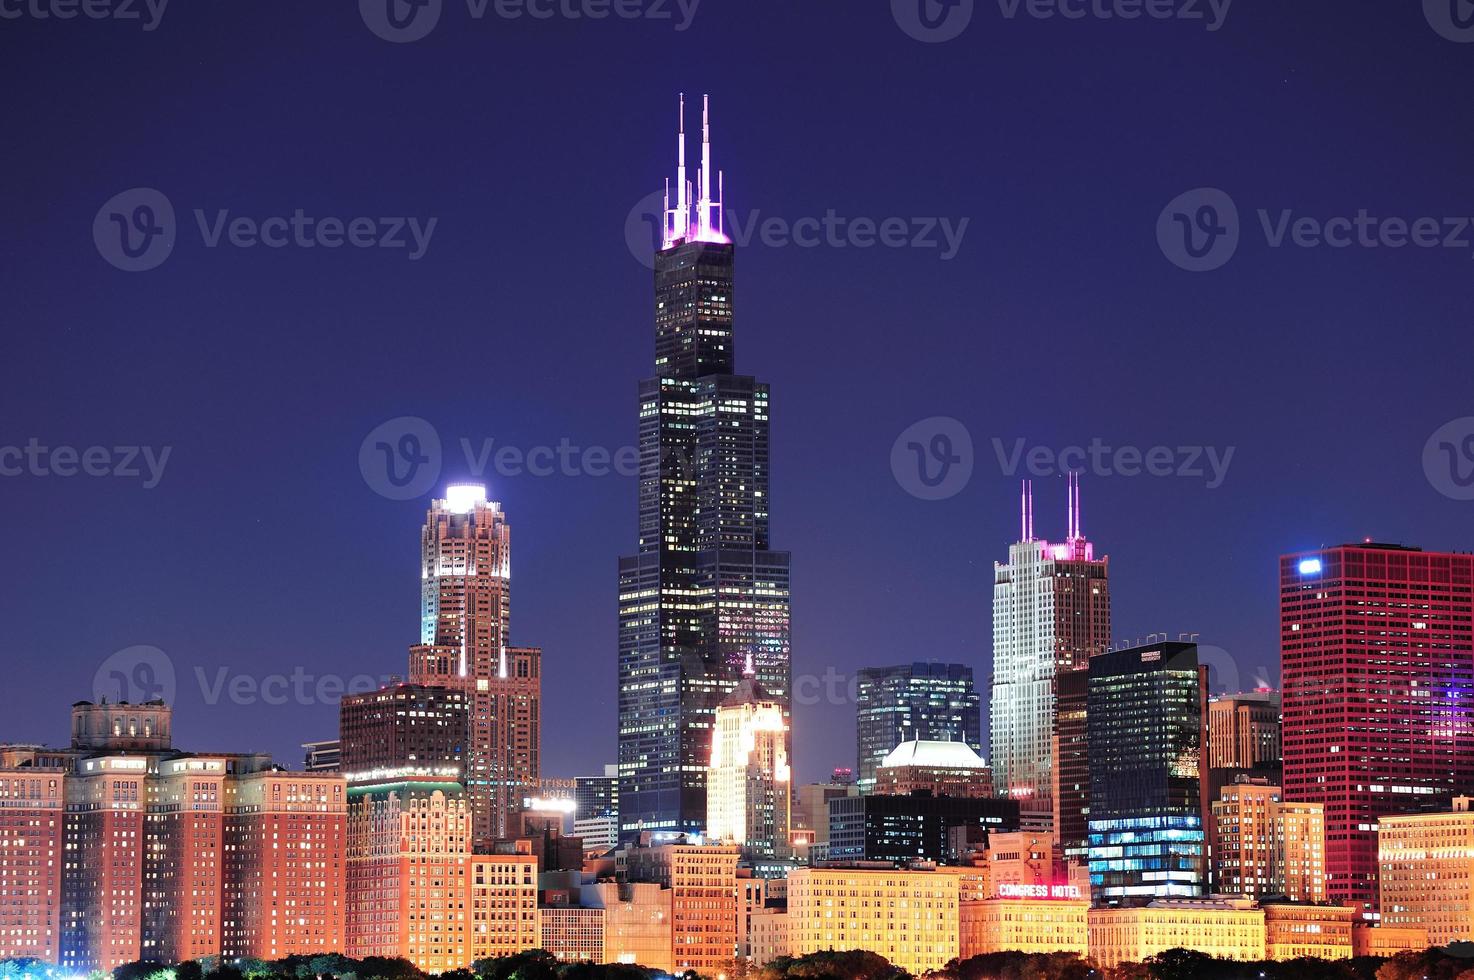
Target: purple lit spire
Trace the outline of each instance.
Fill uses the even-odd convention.
[[[694,192],[686,175],[684,115],[684,93],[679,100],[677,190],[676,205],[671,207],[669,179],[666,184],[664,203],[664,231],[662,249],[687,241],[730,243],[731,239],[723,233],[723,178],[721,170],[717,172],[716,195],[713,199],[711,180],[709,98],[703,94],[702,113],[702,155]]]

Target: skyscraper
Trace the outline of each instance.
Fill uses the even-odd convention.
[[[1284,793],[1286,800],[1324,803],[1328,899],[1374,913],[1377,901],[1376,818],[1449,802],[1454,793],[1467,790],[1474,778],[1474,557],[1368,542],[1282,556],[1279,569],[1283,690]]]
[[[1034,538],[1032,488],[1026,480],[1021,497],[1021,539],[1010,547],[1008,564],[996,564],[993,609],[993,669],[990,705],[990,748],[996,793],[1017,798],[1026,811],[1048,814],[1053,812],[1054,742],[1057,727],[1056,676],[1061,671],[1084,669],[1092,655],[1107,649],[1110,641],[1108,558],[1095,559],[1093,544],[1083,536],[1078,479],[1074,473],[1068,477],[1068,532],[1063,545]]]
[[[620,807],[622,831],[627,835],[644,830],[699,831],[706,819],[705,791],[715,706],[736,683],[749,656],[759,685],[789,713],[789,555],[769,549],[769,391],[765,384],[734,372],[733,313],[733,244],[721,229],[721,181],[712,182],[708,114],[703,100],[702,155],[694,189],[686,174],[683,100],[673,204],[667,187],[662,248],[655,253],[655,376],[639,385],[639,539],[637,553],[619,560],[619,640],[618,644]]]
[[[1090,659],[1087,722],[1091,782],[1088,855],[1092,896],[1098,904],[1205,894],[1208,880],[1204,790],[1207,774],[1203,732],[1207,693],[1207,668],[1198,664],[1196,643],[1160,642],[1097,655]]]
[[[464,782],[471,801],[475,849],[487,850],[496,839],[514,835],[521,799],[536,792],[540,763],[540,649],[510,647],[510,527],[498,503],[487,500],[485,487],[476,485],[448,486],[446,498],[432,501],[422,535],[421,641],[410,650],[410,682],[419,685],[456,688],[466,693],[470,707]]]
[[[715,840],[738,844],[746,855],[758,857],[785,857],[790,853],[791,775],[787,752],[787,727],[782,705],[770,699],[750,676],[739,683],[716,710],[708,789],[707,834]]]
[[[980,697],[975,687],[973,669],[965,664],[917,663],[887,667],[862,668],[857,674],[856,701],[856,729],[858,785],[863,793],[875,790],[877,768],[891,751],[904,742],[917,741],[963,742],[976,753],[981,753]]]

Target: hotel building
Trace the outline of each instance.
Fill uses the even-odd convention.
[[[1265,921],[1265,960],[1288,961],[1304,957],[1326,960],[1344,959],[1353,956],[1353,923],[1360,917],[1353,907],[1297,902],[1270,901],[1262,904]]]
[[[1265,913],[1249,900],[1220,898],[1172,898],[1155,900],[1144,906],[1091,908],[1088,914],[1090,955],[1102,969],[1110,969],[1124,962],[1144,962],[1150,957],[1174,948],[1192,949],[1221,959],[1255,961],[1263,958],[1265,949]]]
[[[1021,888],[1016,897],[998,898],[977,902],[963,902],[960,906],[960,957],[964,959],[986,953],[1010,951],[1029,953],[1067,952],[1087,956],[1089,936],[1087,915],[1090,905],[1089,896],[1075,889],[1056,890],[1044,885],[1041,897],[1033,897]],[[1050,897],[1057,890],[1059,897]]]

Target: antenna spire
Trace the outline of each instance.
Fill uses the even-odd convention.
[[[679,98],[678,132],[678,162],[676,178],[677,198],[672,206],[667,189],[663,235],[663,249],[684,241],[724,243],[730,242],[723,229],[722,173],[718,170],[716,195],[713,199],[710,135],[709,95],[702,96],[702,139],[701,160],[693,182],[687,175],[684,118],[684,92]]]

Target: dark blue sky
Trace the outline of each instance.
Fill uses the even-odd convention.
[[[1441,425],[1474,414],[1474,232],[1460,248],[1270,247],[1257,215],[1447,217],[1474,214],[1468,90],[1474,47],[1439,36],[1417,2],[1237,0],[1216,32],[1195,21],[1006,18],[996,0],[980,0],[964,33],[942,44],[909,38],[884,2],[704,0],[683,33],[666,20],[476,19],[456,0],[424,40],[394,45],[372,34],[351,2],[173,2],[154,31],[117,20],[0,18],[0,69],[8,96],[0,130],[0,317],[5,325],[0,446],[172,447],[160,481],[20,472],[0,478],[4,587],[0,592],[0,739],[64,741],[67,704],[92,694],[93,674],[112,652],[143,643],[165,651],[178,681],[177,742],[191,748],[271,750],[295,766],[301,741],[335,734],[336,705],[205,704],[220,678],[401,672],[418,627],[417,535],[426,500],[392,501],[373,493],[358,470],[360,442],[386,419],[418,415],[441,435],[446,479],[466,475],[457,442],[620,447],[634,440],[636,381],[652,372],[652,282],[625,245],[626,216],[672,169],[675,95],[709,91],[729,207],[740,217],[968,218],[960,249],[749,245],[738,252],[737,365],[772,383],[774,545],[793,551],[794,674],[847,676],[858,666],[922,659],[962,660],[988,676],[992,564],[1017,534],[1017,477],[1002,473],[992,444],[1234,447],[1226,479],[1085,474],[1084,529],[1111,558],[1117,636],[1198,631],[1244,679],[1277,672],[1277,554],[1362,537],[1468,550],[1474,504],[1439,493],[1423,464],[1424,444]],[[614,758],[615,559],[635,543],[634,481],[621,477],[520,476],[489,480],[514,522],[514,641],[545,647],[545,774],[592,772]],[[438,219],[427,250],[205,247],[192,213]],[[1242,217],[1239,250],[1222,269],[1192,274],[1167,261],[1155,232],[1167,202],[1200,186],[1225,190]],[[137,186],[162,191],[177,213],[175,248],[156,269],[127,273],[103,260],[91,229],[105,201]],[[959,419],[976,447],[971,482],[943,502],[908,495],[890,471],[892,441],[932,415]],[[806,782],[854,759],[852,705],[823,703],[796,708],[797,775]],[[1064,534],[1063,479],[1036,481],[1036,524],[1043,535]]]

